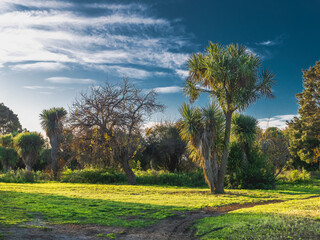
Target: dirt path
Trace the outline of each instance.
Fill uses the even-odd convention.
[[[208,208],[196,211],[177,212],[175,216],[161,220],[152,226],[143,228],[129,228],[111,227],[91,225],[75,225],[71,224],[57,225],[49,225],[41,219],[41,215],[36,215],[33,221],[25,224],[24,227],[15,227],[5,228],[0,226],[0,239],[21,240],[19,239],[34,240],[75,240],[110,239],[114,236],[120,240],[126,239],[131,240],[140,240],[144,239],[153,240],[153,239],[160,240],[184,240],[195,239],[195,229],[192,227],[196,220],[204,218],[217,216],[237,209],[281,202],[278,200],[272,200],[258,203],[234,204],[217,208]]]

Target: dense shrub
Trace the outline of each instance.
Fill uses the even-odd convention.
[[[164,185],[175,186],[198,187],[204,187],[206,186],[202,172],[200,171],[192,173],[172,173],[161,171],[150,170],[148,171],[135,171],[137,179],[137,184],[144,185]],[[102,183],[106,184],[117,183],[126,183],[127,179],[125,175],[121,173],[115,172],[108,170],[89,169],[79,170],[73,170],[67,169],[62,173],[61,178],[61,182],[84,183]]]
[[[63,182],[80,183],[123,183],[127,182],[127,179],[125,175],[121,173],[118,173],[113,171],[102,169],[91,169],[75,170],[73,171],[69,169],[66,169],[66,170],[62,172],[60,180]]]
[[[304,169],[301,171],[297,170],[287,171],[283,172],[282,174],[278,176],[278,180],[280,181],[287,182],[306,182],[310,180],[311,179],[311,175],[308,171]]]
[[[19,169],[21,170],[12,170],[5,173],[0,174],[0,182],[15,183],[29,183],[40,182],[49,181],[51,180],[51,176],[48,174],[44,172],[38,171],[28,171],[24,169]]]
[[[268,163],[265,156],[256,148],[251,149],[246,159],[243,156],[243,151],[240,144],[236,142],[232,142],[230,147],[230,151],[227,170],[226,183],[227,188],[236,188],[255,189],[253,188],[262,189],[269,189],[274,188],[275,184],[275,180],[273,172],[273,167],[270,165]]]

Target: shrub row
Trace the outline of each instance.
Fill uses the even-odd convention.
[[[4,173],[0,173],[0,182],[13,183],[27,183],[44,182],[52,180],[52,176],[49,174],[42,171],[31,171],[31,172],[24,169],[19,169],[21,170],[12,170]]]
[[[135,171],[136,178],[139,185],[162,185],[175,186],[198,187],[207,187],[202,172],[188,173],[170,173],[163,171],[147,170],[149,171]],[[127,177],[122,173],[106,170],[93,169],[75,170],[74,171],[67,169],[62,173],[61,178],[61,182],[80,183],[96,183],[111,184],[118,183],[123,184],[127,183]]]

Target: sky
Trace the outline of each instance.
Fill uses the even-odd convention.
[[[79,0],[0,0],[0,100],[17,114],[23,127],[33,131],[41,131],[39,116],[42,110],[54,107],[64,107],[68,110],[79,93],[91,86],[103,84],[107,80],[117,84],[124,77],[129,78],[137,87],[147,91],[154,88],[158,93],[158,100],[166,106],[166,110],[153,116],[148,122],[175,121],[180,117],[178,109],[184,101],[188,101],[181,90],[188,73],[186,62],[191,53],[203,52],[209,41],[225,45],[236,43],[245,45],[253,52],[262,58],[263,65],[275,73],[277,82],[274,88],[275,99],[263,99],[250,106],[244,113],[258,119],[262,128],[270,126],[285,127],[285,122],[297,114],[297,105],[295,94],[302,91],[302,69],[307,69],[320,59],[320,1],[316,0],[249,0],[235,1],[227,0],[222,1],[212,0],[147,0],[143,1]],[[202,96],[195,105],[205,105],[209,100],[209,96]]]

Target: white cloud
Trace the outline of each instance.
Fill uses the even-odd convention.
[[[277,127],[281,129],[284,129],[286,126],[286,121],[290,121],[291,120],[298,115],[290,114],[288,115],[278,115],[273,117],[267,118],[258,119],[259,123],[259,127],[263,128],[261,129],[266,129],[269,127]]]
[[[52,89],[50,90],[56,89],[56,87],[48,86],[24,86],[23,88],[32,90],[47,89]]]
[[[274,41],[269,40],[265,41],[257,43],[257,45],[266,46],[273,46],[279,44],[275,41]]]
[[[172,70],[179,69],[187,60],[188,54],[177,51],[189,42],[178,35],[172,23],[165,19],[147,16],[145,11],[148,5],[134,4],[105,4],[77,3],[77,7],[89,5],[93,7],[111,9],[107,14],[95,16],[86,15],[71,6],[75,4],[62,1],[41,1],[3,0],[0,5],[4,11],[0,11],[0,29],[1,33],[0,44],[0,67],[6,64],[13,66],[11,70],[62,70],[67,63],[78,64],[86,68],[99,69],[101,64],[111,64],[124,67],[123,65],[139,65],[164,68]],[[14,7],[15,3],[29,8],[22,10]],[[141,71],[137,74],[143,79],[149,74]],[[38,63],[21,64],[29,61],[33,61]],[[177,74],[183,74],[182,70]],[[43,62],[52,62],[51,64]]]
[[[65,64],[54,62],[39,62],[35,63],[18,64],[11,66],[11,69],[16,70],[22,70],[31,71],[35,70],[44,71],[55,71],[65,69],[68,67],[64,65]]]
[[[155,91],[162,94],[177,93],[181,91],[182,89],[182,87],[176,86],[170,86],[166,87],[162,87],[154,88]]]
[[[65,84],[92,84],[96,82],[95,80],[91,79],[82,79],[78,78],[60,77],[52,77],[45,79],[45,80],[52,83]]]
[[[178,70],[175,70],[178,75],[182,78],[184,79],[188,77],[189,75],[189,71],[180,69],[176,69]]]

